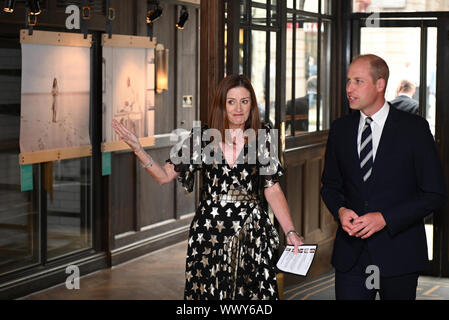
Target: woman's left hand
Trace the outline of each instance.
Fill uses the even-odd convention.
[[[292,245],[294,245],[294,254],[297,254],[298,252],[298,247],[304,244],[304,238],[298,235],[297,233],[292,232],[288,234],[287,239],[287,244]]]

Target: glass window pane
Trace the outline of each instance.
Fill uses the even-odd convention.
[[[332,0],[321,0],[321,13],[323,14],[332,15]]]
[[[227,22],[225,22],[224,27],[224,75],[228,74],[227,73],[226,64],[227,66],[227,39],[228,33],[227,28],[228,30],[228,26]]]
[[[239,31],[239,74],[243,74],[245,53],[244,48],[244,44],[245,32],[248,32],[241,29]]]
[[[271,26],[277,26],[277,8],[275,4],[273,2],[275,1],[272,1],[271,9],[270,13],[271,17]]]
[[[315,0],[297,0],[297,2],[296,9],[310,12],[318,13],[319,7],[319,1]]]
[[[319,130],[324,130],[329,129],[330,125],[330,120],[331,96],[331,22],[323,22],[321,29],[321,39],[320,80],[320,123]]]
[[[303,73],[297,74],[297,82],[299,75],[302,83],[302,91],[297,92],[296,99],[302,99],[304,111],[299,114],[301,118],[299,126],[297,124],[295,129],[297,134],[305,132],[312,132],[318,130],[317,124],[317,84],[318,76],[317,72],[318,56],[318,22],[314,21],[304,21],[303,28],[298,41],[303,43],[304,57],[301,66],[304,70]],[[308,119],[302,119],[305,115]]]
[[[294,0],[287,0],[287,8],[289,8],[293,9],[294,5]]]
[[[276,40],[277,36],[276,37],[276,32],[271,32],[270,35],[270,72],[270,79],[269,83],[270,89],[270,102],[269,107],[270,113],[269,118],[269,122],[274,126],[275,122],[276,94],[276,50],[277,44]]]
[[[295,60],[296,64],[295,69],[295,98],[293,99],[295,107],[295,135],[299,134],[299,133],[308,131],[309,100],[307,94],[307,80],[309,75],[312,71],[316,79],[316,70],[312,69],[317,64],[313,64],[309,68],[309,60],[315,60],[316,56],[309,56],[307,40],[307,34],[305,31],[310,23],[301,21],[296,24],[296,55]]]
[[[436,108],[436,74],[437,66],[436,62],[437,58],[437,28],[428,28],[428,38],[427,45],[428,43],[427,54],[427,97],[426,99],[427,103],[425,115],[429,123],[432,134],[435,135]]]
[[[239,61],[238,59],[239,67],[239,73],[241,74],[243,73],[244,43],[244,31],[243,29],[239,29]],[[228,30],[227,31],[228,25],[229,24],[225,23],[224,36],[224,72],[225,76],[228,72],[226,69],[227,59],[227,52]]]
[[[261,114],[261,118],[264,119],[265,112],[266,108],[265,93],[265,86],[266,64],[266,31],[252,31],[252,40],[251,63],[251,82],[253,86],[256,96],[259,108]]]
[[[285,93],[287,109],[286,112],[286,135],[288,136],[292,135],[291,129],[292,113],[291,109],[289,107],[289,101],[291,105],[292,95],[293,73],[292,74],[293,58],[293,40],[294,42],[293,35],[293,18],[292,14],[288,13],[287,15],[286,38],[286,86]]]
[[[393,1],[389,0],[353,0],[353,12],[416,12],[439,11],[449,11],[449,1],[422,0],[409,1],[405,0],[397,0]]]
[[[286,131],[293,135],[297,135],[303,133],[317,130],[317,81],[318,77],[317,72],[318,51],[317,30],[317,22],[312,20],[301,20],[296,25],[296,34],[295,41],[296,45],[295,58],[295,96],[287,95],[287,100]]]
[[[34,264],[39,262],[39,242],[38,213],[35,191],[20,192],[20,167],[18,161],[18,150],[7,146],[6,141],[2,139],[0,142],[1,149],[0,154],[0,166],[2,174],[0,177],[0,275]],[[0,121],[6,121],[5,117],[1,114]]]
[[[427,45],[428,45],[427,52],[427,79],[426,102],[426,108],[425,112],[426,118],[429,123],[430,129],[433,135],[435,136],[436,107],[436,78],[437,66],[436,62],[437,58],[437,28],[432,27],[427,29],[428,34]],[[428,260],[433,260],[434,227],[434,215],[433,213],[424,219],[426,236],[428,249]]]
[[[247,4],[246,0],[242,0],[240,4],[240,19],[242,23],[248,23],[246,13]],[[227,6],[230,6],[230,3],[228,3]],[[228,0],[230,1],[232,0]],[[227,13],[227,10],[226,11]]]
[[[420,28],[361,28],[361,54],[365,54],[370,53],[375,54],[383,58],[388,64],[390,71],[390,76],[386,92],[386,97],[387,101],[391,101],[397,97],[397,88],[402,80],[409,80],[417,87],[413,98],[418,101],[420,77],[420,54],[420,46],[421,32]]]
[[[1,275],[39,262],[39,236],[37,192],[36,182],[37,176],[34,176],[34,191],[21,192],[21,169],[18,161],[19,149],[21,86],[21,51],[19,45],[10,44],[3,38],[3,45],[11,47],[7,48],[0,48],[0,70],[6,71],[0,74],[0,125],[1,129],[0,138],[0,270]]]
[[[252,10],[252,24],[259,25],[267,25],[267,22],[266,9],[256,8],[253,7],[251,10]]]
[[[49,167],[44,170],[44,178],[47,191],[47,239],[48,259],[52,259],[64,255],[92,247],[91,226],[90,193],[90,157],[74,159],[52,162],[44,165]]]

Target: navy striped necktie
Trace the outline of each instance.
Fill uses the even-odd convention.
[[[369,179],[372,173],[373,163],[373,154],[372,135],[371,124],[373,119],[367,116],[366,120],[365,125],[362,132],[360,150],[360,164],[363,180],[365,183]]]

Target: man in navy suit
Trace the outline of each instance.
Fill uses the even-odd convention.
[[[416,86],[411,82],[407,80],[402,80],[399,85],[397,91],[397,97],[391,101],[391,105],[397,109],[415,114],[419,114],[419,103],[412,98],[416,90]]]
[[[395,109],[385,101],[385,91],[388,82],[389,70],[384,60],[374,55],[363,55],[355,58],[348,71],[346,89],[351,109],[359,111],[334,121],[330,130],[326,151],[321,193],[324,202],[339,224],[334,245],[332,263],[335,268],[335,290],[337,299],[375,299],[378,290],[381,299],[415,299],[419,272],[423,270],[428,262],[426,239],[423,218],[443,205],[446,200],[446,186],[440,161],[434,140],[426,120],[418,116]],[[380,276],[378,288],[376,281],[370,282],[370,277],[376,275],[376,269]]]

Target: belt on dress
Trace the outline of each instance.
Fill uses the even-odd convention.
[[[243,202],[258,202],[259,198],[257,194],[253,193],[249,193],[244,189],[231,189],[225,194],[212,194],[204,192],[203,191],[202,198],[204,200],[210,200],[214,202],[226,202],[230,203]]]

